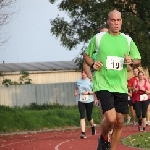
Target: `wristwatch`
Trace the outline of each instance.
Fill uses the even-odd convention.
[[[91,72],[94,72],[94,67],[93,69],[94,64],[94,63],[90,66]]]
[[[89,95],[90,95],[89,91],[88,94]]]

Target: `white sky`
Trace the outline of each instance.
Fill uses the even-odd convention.
[[[7,63],[11,63],[34,62],[57,61],[69,61],[76,57],[79,53],[82,46],[78,46],[78,49],[75,49],[71,51],[67,50],[63,47],[60,45],[60,41],[53,36],[50,32],[50,19],[55,19],[58,13],[61,16],[68,17],[63,13],[65,12],[59,12],[56,4],[52,4],[47,0],[18,0],[18,1],[13,9],[18,11],[17,13],[13,15],[11,22],[7,25],[3,27],[3,33],[5,33],[5,36],[11,36],[11,37],[8,42],[4,45],[0,47],[0,63],[4,62]]]

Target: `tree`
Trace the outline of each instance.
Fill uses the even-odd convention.
[[[10,80],[12,79],[4,79],[4,76],[1,72],[0,76],[3,76],[3,79],[2,84],[6,86],[7,87],[10,85],[16,85],[29,84],[33,84],[31,83],[32,79],[29,78],[29,72],[22,70],[20,73],[21,75],[19,79],[19,82],[15,81],[14,82]]]
[[[1,36],[3,35],[2,32],[3,34],[3,29],[2,29],[4,25],[8,24],[12,15],[15,13],[11,11],[10,13],[10,9],[17,0],[7,0],[3,1],[5,0],[0,0],[0,11],[1,9],[0,18],[0,35],[1,33],[0,42],[0,46],[7,42],[9,38],[10,37]]]
[[[150,69],[150,55],[150,45],[149,47],[150,39],[150,33],[149,35],[150,27],[150,0],[144,0],[140,1],[136,0],[91,0],[93,1],[85,0],[62,0],[60,4],[58,5],[58,9],[67,13],[70,18],[71,21],[67,21],[63,18],[57,17],[53,20],[51,20],[51,33],[57,37],[58,38],[59,36],[61,44],[69,50],[71,50],[77,46],[78,44],[83,43],[83,48],[81,54],[81,58],[82,60],[82,53],[85,49],[85,45],[88,43],[92,36],[96,34],[96,33],[100,27],[106,24],[107,15],[110,10],[116,9],[122,12],[123,24],[122,28],[122,32],[129,34],[133,39],[138,47],[142,57],[142,67],[148,67],[149,71]],[[54,4],[57,0],[50,0],[50,3]],[[76,58],[76,59],[78,63],[82,62],[80,59],[80,58]]]
[[[23,70],[19,73],[21,74],[20,80],[20,84],[31,84],[32,79],[29,78],[29,72]]]

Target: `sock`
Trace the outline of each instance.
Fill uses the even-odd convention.
[[[103,137],[103,140],[107,142],[108,142],[108,137]]]
[[[82,132],[83,135],[85,135],[85,132]]]

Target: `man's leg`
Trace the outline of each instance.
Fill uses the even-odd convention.
[[[98,146],[97,150],[110,150],[110,141],[108,136],[109,132],[113,127],[114,123],[116,119],[116,112],[114,108],[112,108],[112,109],[105,112],[104,115],[105,116],[101,123],[101,134],[99,138],[98,145]]]
[[[97,150],[110,150],[110,143],[108,138],[108,134],[110,130],[113,126],[114,123],[116,119],[116,112],[114,108],[114,99],[113,94],[106,90],[102,91],[97,92],[98,98],[100,99],[100,103],[102,108],[103,113],[104,113],[103,115],[104,117],[101,122],[101,134],[98,141],[98,145]]]
[[[114,100],[115,98],[114,102],[116,113],[116,120],[114,124],[113,132],[111,142],[111,149],[109,150],[116,150],[117,145],[120,139],[121,134],[122,132],[122,128],[124,121],[124,115],[122,114],[127,114],[129,110],[128,103],[128,95],[125,93],[114,93]]]
[[[107,139],[109,131],[112,129],[114,124],[116,120],[116,112],[114,108],[110,110],[109,110],[104,113],[105,118],[101,123],[101,132],[104,138],[106,137]]]
[[[121,134],[122,132],[122,128],[124,120],[124,115],[120,113],[116,113],[116,121],[114,125],[112,137],[111,142],[111,150],[116,150],[117,145],[120,139]]]

